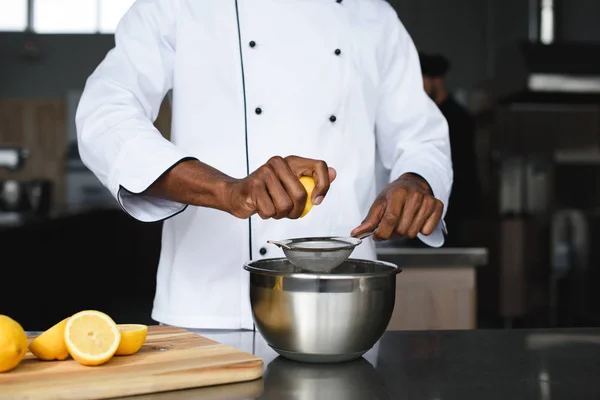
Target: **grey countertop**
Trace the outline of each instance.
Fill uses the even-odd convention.
[[[134,397],[128,398],[134,400],[174,400],[193,399],[216,400],[269,399],[342,400],[390,400],[402,399],[419,400],[486,399],[519,400],[524,399],[559,400],[600,399],[600,329],[560,329],[556,330],[519,330],[431,332],[389,332],[384,335],[378,345],[361,360],[345,364],[329,365],[300,364],[277,357],[260,336],[251,332],[215,333],[202,333],[210,338],[255,354],[265,359],[265,373],[262,379],[246,383]]]
[[[403,268],[420,267],[477,267],[486,265],[488,262],[488,251],[486,248],[472,247],[430,248],[412,247],[377,247],[377,256],[379,260],[390,262],[395,264]]]

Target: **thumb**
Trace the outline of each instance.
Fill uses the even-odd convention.
[[[369,231],[374,229],[378,226],[383,215],[385,210],[385,201],[376,200],[370,209],[368,214],[364,221],[351,232],[351,236],[361,233]]]
[[[336,179],[337,175],[337,172],[334,168],[330,167],[328,169],[328,173],[330,182],[332,182]]]

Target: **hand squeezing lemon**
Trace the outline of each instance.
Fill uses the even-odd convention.
[[[307,192],[307,198],[305,207],[303,212],[300,216],[300,218],[304,217],[310,211],[313,206],[312,198],[312,194],[315,187],[315,181],[313,177],[309,176],[303,176],[299,178],[301,183]]]

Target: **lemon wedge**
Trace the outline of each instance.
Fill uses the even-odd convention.
[[[121,334],[121,341],[116,351],[115,355],[119,356],[130,355],[134,354],[140,350],[146,339],[148,328],[146,325],[136,324],[119,324],[117,326]]]
[[[53,326],[35,339],[29,344],[29,351],[39,359],[48,361],[59,360],[64,360],[69,357],[69,353],[65,344],[64,336],[65,328],[69,318],[67,318]]]

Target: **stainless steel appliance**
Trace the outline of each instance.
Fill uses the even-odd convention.
[[[596,190],[597,173],[591,173],[600,157],[600,62],[595,55],[600,49],[599,43],[566,43],[557,38],[556,43],[524,42],[508,44],[495,53],[495,77],[488,87],[497,104],[493,112],[489,155],[502,154],[498,163],[497,192],[493,198],[498,202],[497,206],[500,228],[497,233],[498,255],[492,262],[498,264],[484,271],[498,290],[499,316],[510,322],[513,317],[524,323],[533,322],[537,327],[557,324],[556,309],[572,306],[583,310],[586,305],[579,294],[583,293],[585,279],[571,279],[569,285],[579,285],[579,289],[569,289],[571,294],[579,293],[576,300],[565,295],[557,295],[556,282],[560,281],[565,267],[571,276],[576,269],[567,263],[574,249],[568,239],[559,239],[557,232],[568,231],[577,218],[554,213],[560,209],[578,209],[587,213],[589,207],[596,207],[600,198],[600,192]],[[600,253],[590,245],[589,253]],[[594,276],[586,273],[590,282]],[[533,7],[533,15],[540,11]]]
[[[39,179],[28,182],[27,187],[28,198],[30,210],[35,216],[44,216],[49,213],[52,205],[53,183],[49,180]]]
[[[297,361],[320,363],[331,363],[347,361],[359,358],[374,346],[388,326],[395,305],[396,287],[396,276],[402,270],[392,263],[349,259],[329,273],[307,273],[291,264],[286,258],[256,260],[245,265],[245,269],[250,272],[250,299],[254,320],[257,328],[270,346],[282,356]]]
[[[31,180],[19,180],[11,177],[11,173],[22,169],[29,155],[29,150],[16,146],[0,146],[0,170],[4,169],[10,173],[4,174],[8,179],[0,180],[0,226],[11,226],[22,223],[25,219],[31,216],[45,216],[50,212],[51,204],[53,183],[49,180],[45,179]]]
[[[553,216],[552,225],[552,244],[551,248],[552,271],[550,279],[550,321],[553,326],[559,325],[560,315],[559,303],[563,305],[562,310],[566,321],[571,320],[579,314],[585,314],[591,310],[592,301],[590,290],[595,291],[594,287],[590,284],[590,230],[588,220],[582,211],[573,209],[558,210]],[[561,282],[563,287],[561,291]]]
[[[539,155],[525,154],[498,155],[499,185],[499,215],[504,216],[521,216],[526,215],[533,216],[547,214],[552,209],[553,189],[553,163],[551,157]]]
[[[28,155],[28,150],[19,147],[13,146],[0,146],[0,169],[16,170],[20,169],[23,165]]]
[[[20,212],[24,207],[25,203],[25,199],[24,188],[21,182],[11,179],[0,181],[0,226],[11,226],[22,222],[23,216]],[[17,146],[0,146],[0,170],[15,171],[21,169],[28,155],[27,150]]]
[[[0,210],[7,212],[18,212],[23,211],[27,206],[26,189],[24,183],[16,180],[12,180],[0,181]]]

